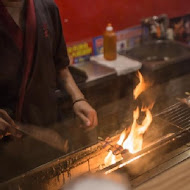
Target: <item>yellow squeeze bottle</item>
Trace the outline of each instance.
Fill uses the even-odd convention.
[[[103,35],[104,41],[104,58],[107,60],[115,60],[117,57],[116,41],[117,40],[116,37],[116,35],[111,24],[109,23],[106,28],[106,31],[104,33],[104,37]]]

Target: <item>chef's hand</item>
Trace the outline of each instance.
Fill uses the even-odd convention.
[[[80,118],[83,124],[81,127],[83,127],[87,129],[87,130],[91,130],[92,129],[98,125],[98,120],[96,111],[90,106],[88,102],[84,101],[79,101],[77,102],[73,105],[73,108],[76,115]]]
[[[0,110],[0,139],[1,139],[5,136],[12,135],[18,138],[20,138],[22,136],[20,132],[15,129],[16,125],[15,123],[5,110],[1,109]]]

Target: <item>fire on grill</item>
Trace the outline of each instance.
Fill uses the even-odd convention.
[[[133,122],[131,126],[127,129],[124,129],[124,130],[121,134],[119,139],[117,143],[113,145],[108,137],[106,140],[103,146],[111,146],[108,150],[108,154],[105,158],[104,162],[105,166],[110,166],[108,165],[114,164],[118,161],[122,160],[122,155],[129,151],[132,154],[136,153],[142,150],[143,140],[143,136],[145,132],[146,132],[152,121],[152,117],[151,110],[153,107],[154,103],[151,103],[150,105],[142,107],[141,110],[138,105],[137,107],[133,113]],[[144,92],[150,85],[149,83],[145,83],[144,79],[141,73],[139,71],[138,73],[138,77],[139,81],[138,85],[135,88],[133,92],[134,100],[137,100],[140,94]],[[140,122],[139,123],[139,119],[141,115],[144,115],[144,119]]]

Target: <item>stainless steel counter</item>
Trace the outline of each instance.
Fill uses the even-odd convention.
[[[94,61],[88,61],[90,62],[85,62],[70,66],[72,67],[79,70],[79,73],[81,70],[81,74],[86,75],[87,79],[86,80],[86,82],[96,81],[95,80],[99,79],[112,75],[116,74],[116,71],[114,69],[104,66],[98,64]]]

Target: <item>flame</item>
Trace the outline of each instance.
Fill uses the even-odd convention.
[[[145,132],[148,128],[152,121],[152,115],[149,109],[147,107],[145,111],[146,112],[146,116],[142,123],[142,124],[139,130],[139,133],[144,134]]]
[[[131,129],[131,131],[127,139],[124,141],[123,146],[124,149],[128,149],[130,153],[135,153],[141,150],[142,150],[143,140],[143,135],[146,131],[150,125],[152,121],[152,115],[149,109],[148,108],[144,108],[146,113],[146,115],[140,126],[137,122],[138,117],[139,119],[139,108],[137,107],[138,108],[134,111],[133,118],[133,123]]]
[[[111,164],[115,164],[116,162],[116,157],[117,156],[113,155],[111,160]]]
[[[152,110],[153,107],[155,102],[153,102],[147,107],[142,107],[141,110],[143,112],[145,112],[147,109]]]
[[[121,133],[119,141],[116,143],[121,146],[126,136],[126,129],[123,129],[125,130]]]
[[[133,123],[131,129],[131,131],[128,137],[123,143],[123,147],[124,149],[128,149],[130,151],[128,152],[134,153],[134,149],[136,149],[135,146],[136,148],[135,144],[136,146],[136,142],[138,139],[136,137],[138,133],[137,129],[138,129],[137,119],[139,118],[139,107],[137,107],[137,108],[133,113]]]
[[[138,71],[137,76],[138,74],[139,82],[139,83],[136,87],[133,92],[134,97],[135,101],[141,93],[147,89],[150,85],[147,83],[145,83],[144,79],[141,73]]]
[[[115,164],[116,162],[116,157],[111,150],[110,150],[107,156],[105,157],[104,162],[105,165]],[[126,129],[123,129],[125,130],[121,133],[119,141],[116,143],[121,146],[126,136]]]
[[[143,142],[143,136],[145,132],[146,132],[152,121],[152,115],[150,110],[153,108],[154,104],[154,102],[147,107],[142,107],[140,111],[139,107],[137,107],[135,111],[134,109],[133,116],[133,123],[132,123],[130,132],[127,138],[126,139],[127,134],[127,130],[126,129],[122,132],[118,141],[117,144],[121,146],[125,149],[128,149],[130,153],[134,154],[135,153],[141,150],[142,150]],[[143,77],[139,71],[138,73],[139,83],[136,87],[133,92],[134,97],[135,101],[141,93],[147,89],[150,85],[150,84],[145,83]],[[109,152],[104,161],[104,162],[106,165],[116,163],[116,157],[111,150]],[[138,122],[139,117],[141,113],[142,112],[146,113],[145,114],[145,117],[141,123],[140,125]]]
[[[116,157],[111,150],[110,150],[107,156],[105,157],[104,162],[105,165],[114,164],[116,163]]]
[[[141,112],[145,112],[146,115],[141,125],[137,123],[140,113],[139,112],[139,106],[133,113],[133,122],[130,133],[128,137],[123,143],[123,147],[124,149],[128,149],[130,153],[135,153],[141,150],[142,149],[143,141],[143,135],[150,125],[152,121],[152,115],[150,111],[152,108],[154,104],[153,102],[149,107],[145,107],[141,109]],[[136,87],[133,92],[134,97],[135,101],[141,93],[147,89],[150,85],[151,84],[145,83],[143,76],[140,72],[138,72],[139,83]]]

